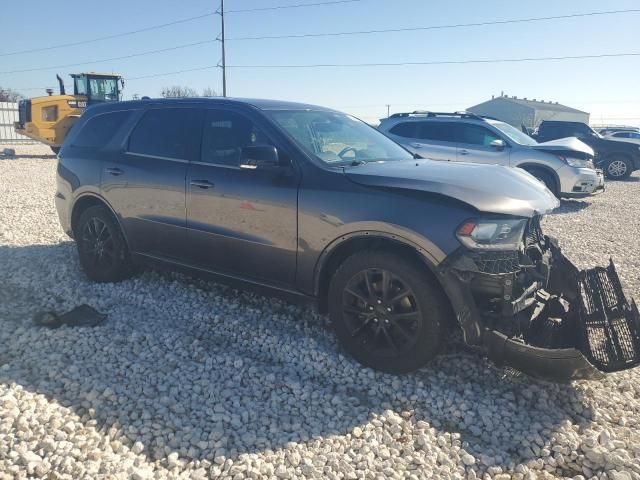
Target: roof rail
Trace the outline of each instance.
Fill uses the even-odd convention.
[[[489,117],[477,115],[471,112],[466,111],[446,112],[441,112],[423,111],[417,110],[412,112],[398,113],[393,114],[388,118],[402,118],[414,116],[425,116],[429,118],[442,117],[455,117],[480,120],[491,119],[493,118]]]

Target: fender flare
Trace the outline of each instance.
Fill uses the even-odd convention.
[[[529,162],[525,162],[514,166],[516,168],[520,168],[528,172],[527,167],[544,171],[552,175],[557,186],[558,192],[561,192],[561,182],[557,171],[547,166],[536,163]]]
[[[371,239],[380,238],[394,242],[401,246],[412,248],[423,260],[433,275],[438,278],[438,267],[446,257],[446,254],[438,247],[427,239],[421,238],[422,242],[417,241],[417,239],[411,239],[401,234],[388,232],[383,230],[355,230],[341,235],[330,242],[324,249],[317,259],[313,275],[313,289],[314,295],[318,295],[320,291],[320,282],[322,273],[333,253],[342,245],[355,239]]]
[[[73,228],[73,224],[74,212],[77,205],[80,200],[84,199],[89,197],[99,201],[106,206],[115,219],[121,232],[126,244],[128,250],[131,251],[128,238],[122,224],[121,219],[114,209],[106,199],[98,193],[89,191],[81,194],[74,198],[70,211],[71,214],[70,219],[71,228]]]

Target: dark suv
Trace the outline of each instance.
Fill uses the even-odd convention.
[[[596,153],[595,161],[596,165],[602,168],[609,179],[625,179],[634,171],[640,169],[640,146],[630,142],[613,141],[602,136],[585,123],[562,121],[543,121],[540,125],[535,139],[540,142],[545,142],[562,138],[575,137],[590,146]]]
[[[63,229],[76,240],[81,265],[90,279],[106,283],[130,277],[135,264],[162,265],[317,303],[321,311],[328,311],[342,346],[363,364],[389,372],[407,372],[422,366],[437,353],[449,326],[460,325],[466,342],[495,359],[530,373],[558,379],[591,377],[633,366],[639,361],[638,311],[625,300],[613,268],[580,272],[561,254],[554,241],[540,233],[540,216],[558,206],[558,200],[529,173],[501,166],[437,162],[419,159],[378,131],[353,117],[320,107],[275,101],[226,99],[140,100],[90,107],[76,124],[59,154],[56,204]],[[586,305],[582,297],[599,298],[605,289],[616,310],[607,316],[601,304]],[[596,274],[600,287],[587,282]],[[605,328],[608,340],[601,340]]]

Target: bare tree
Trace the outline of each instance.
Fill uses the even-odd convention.
[[[205,87],[202,91],[202,95],[199,95],[196,90],[190,87],[184,86],[179,86],[175,86],[167,87],[163,87],[161,93],[162,97],[166,98],[189,97],[199,97],[197,96],[209,97],[218,96],[215,90],[211,87]]]
[[[175,86],[167,87],[163,87],[161,93],[162,97],[166,98],[187,97],[194,97],[198,96],[197,91],[190,87],[180,86]]]
[[[25,97],[19,93],[13,90],[8,88],[4,88],[0,86],[0,102],[16,102]]]
[[[218,95],[215,90],[211,87],[205,87],[202,92],[202,96],[205,97],[213,97],[218,96]]]

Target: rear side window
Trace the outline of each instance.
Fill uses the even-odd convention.
[[[82,147],[102,148],[111,140],[121,125],[129,119],[132,111],[117,111],[103,114],[90,118],[73,141],[73,146]]]
[[[420,122],[419,125],[417,138],[427,140],[451,142],[455,141],[454,134],[455,124],[450,122]]]
[[[404,122],[396,125],[389,130],[390,133],[401,137],[410,138],[416,138],[416,130],[417,124],[414,122]]]
[[[201,116],[203,111],[195,108],[167,108],[163,109],[152,109],[145,113],[131,134],[129,141],[128,151],[132,153],[183,160],[192,160],[196,158],[200,145]]]

